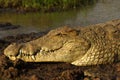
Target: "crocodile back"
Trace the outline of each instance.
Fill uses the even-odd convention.
[[[77,60],[71,64],[82,66],[90,65],[103,64],[115,62],[120,60],[120,21],[118,22],[112,21],[110,22],[94,25],[92,25],[88,27],[82,28],[79,30],[81,31],[80,35],[83,35],[86,39],[90,41],[91,45],[90,49],[87,52],[83,57],[78,60]]]

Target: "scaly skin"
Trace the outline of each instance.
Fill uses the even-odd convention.
[[[68,62],[74,65],[78,66],[95,65],[100,64],[111,63],[115,61],[119,61],[120,59],[120,20],[114,20],[105,23],[94,25],[93,25],[86,27],[81,27],[78,29],[73,29],[69,27],[63,27],[53,30],[52,30],[46,35],[35,40],[29,41],[31,42],[21,43],[14,43],[10,45],[4,50],[4,54],[12,60],[21,59],[26,62]]]

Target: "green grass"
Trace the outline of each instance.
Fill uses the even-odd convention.
[[[72,8],[77,8],[78,7],[87,5],[92,3],[92,4],[96,2],[98,0],[0,0],[0,8],[14,8],[20,10],[29,10],[27,11],[32,10],[34,10],[39,11],[37,10],[46,11],[53,11],[64,10]]]

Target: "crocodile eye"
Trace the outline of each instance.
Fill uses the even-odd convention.
[[[62,34],[61,33],[57,33],[56,36],[62,36]]]
[[[62,37],[68,34],[57,33],[55,36],[59,36]]]

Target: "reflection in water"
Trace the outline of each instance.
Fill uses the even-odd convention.
[[[10,23],[24,26],[18,30],[13,30],[5,32],[6,31],[0,32],[0,36],[4,34],[7,35],[11,35],[19,33],[26,33],[31,32],[42,31],[55,28],[61,26],[65,25],[76,26],[84,26],[88,25],[93,24],[104,22],[109,20],[118,19],[120,18],[120,0],[98,0],[100,1],[95,4],[86,6],[87,7],[81,7],[81,8],[77,10],[73,10],[61,12],[47,13],[28,13],[24,14],[10,13],[0,13],[0,22],[12,22]]]
[[[76,25],[72,22],[77,20],[76,19],[76,18],[79,13],[82,13],[82,16],[87,15],[92,8],[93,10],[94,4],[90,5],[85,6],[87,7],[82,7],[78,10],[77,8],[77,10],[75,9],[67,11],[60,12],[48,13],[33,13],[35,12],[31,13],[28,13],[22,14],[10,12],[8,13],[0,13],[0,22],[10,22],[10,23],[19,25],[24,26],[20,28],[15,30],[0,31],[0,35],[1,37],[3,36],[14,35],[18,34],[23,33],[35,32],[48,30],[58,27],[66,25]]]
[[[66,24],[71,24],[71,22],[69,23],[69,21],[74,21],[76,20],[77,15],[79,12],[82,13],[83,16],[88,14],[88,13],[92,7],[88,6],[90,7],[87,6],[85,7],[80,9],[80,11],[78,10],[72,10],[64,12],[60,12],[48,13],[30,13],[22,14],[12,13],[8,13],[0,14],[1,20],[0,18],[0,22],[11,22],[13,24],[21,25],[25,27],[33,27],[38,28],[41,32],[41,30],[45,30],[49,28],[58,27]]]

